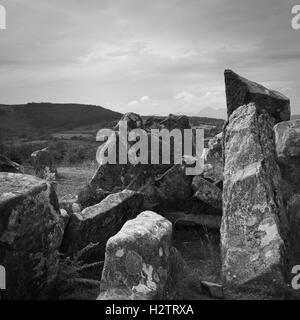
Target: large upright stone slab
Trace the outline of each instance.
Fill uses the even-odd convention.
[[[270,117],[266,114],[259,115],[254,104],[239,107],[231,116],[225,132],[225,156],[223,202],[223,213],[221,231],[222,261],[222,269],[224,278],[229,284],[242,285],[260,280],[260,284],[264,283],[284,285],[283,271],[285,267],[285,239],[287,224],[280,189],[280,172],[276,162],[274,134]]]
[[[140,214],[136,219],[128,221],[118,233],[107,242],[104,268],[102,274],[100,294],[98,299],[105,300],[110,300],[114,299],[121,300],[142,300],[163,299],[165,292],[165,288],[169,275],[170,262],[169,259],[171,249],[172,231],[172,226],[171,222],[159,215],[151,211],[147,211]]]
[[[0,265],[4,266],[6,270],[6,290],[2,291],[2,297],[5,299],[47,299],[51,296],[54,282],[57,274],[59,258],[58,251],[62,240],[63,232],[63,220],[60,214],[57,197],[52,186],[45,181],[32,176],[20,174],[8,173],[0,173]]]
[[[276,123],[290,120],[291,111],[290,110],[290,100],[280,92],[270,90],[259,84],[246,79],[230,70],[225,70],[225,79],[227,103],[227,109],[228,117],[238,108],[243,105],[246,105],[250,103],[255,103],[258,112],[262,113],[266,112],[273,118]]]
[[[71,256],[91,244],[96,244],[95,248],[92,250],[90,255],[86,257],[86,261],[90,262],[103,260],[104,256],[106,243],[108,239],[119,231],[127,220],[135,218],[142,210],[143,202],[143,194],[129,190],[124,190],[121,192],[109,195],[100,203],[85,209],[81,212],[72,214],[64,236],[63,242],[61,250],[66,256]]]

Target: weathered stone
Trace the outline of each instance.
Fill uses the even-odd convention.
[[[107,240],[118,232],[126,221],[136,217],[141,211],[143,203],[143,198],[142,194],[129,190],[125,190],[119,193],[112,194],[107,197],[100,203],[91,207],[86,208],[80,213],[76,213],[71,215],[70,221],[66,229],[61,250],[66,256],[71,256],[92,243],[97,245],[93,248],[93,252],[86,259],[88,262],[99,261],[103,260]]]
[[[12,161],[6,157],[0,154],[0,172],[20,173],[22,173],[23,170],[22,167],[18,164]]]
[[[101,202],[104,198],[110,194],[110,193],[100,188],[97,189],[92,187],[88,184],[86,187],[81,190],[78,194],[77,199],[78,204],[80,205],[82,209],[89,207]]]
[[[292,121],[282,122],[278,124],[274,127],[276,142],[276,149],[278,161],[285,184],[283,188],[285,194],[291,195],[291,193],[300,192],[300,126],[300,120],[290,120]]]
[[[204,290],[208,291],[209,295],[214,298],[222,299],[224,298],[224,294],[222,285],[206,281],[201,281],[201,284],[204,289]]]
[[[143,127],[143,123],[142,118],[138,114],[131,112],[124,114],[120,121],[126,121],[127,123],[127,127],[129,131],[131,130],[140,128],[141,130]],[[117,130],[119,129],[119,125],[117,125],[115,129]]]
[[[35,173],[39,178],[41,178],[49,180],[55,180],[57,177],[57,170],[54,164],[54,161],[52,156],[48,148],[47,148],[40,150],[36,151],[31,155],[33,162]]]
[[[225,70],[225,78],[228,118],[238,107],[251,103],[255,103],[255,105],[259,114],[264,113],[268,113],[276,123],[290,120],[291,113],[290,108],[290,100],[279,92],[270,90],[259,84],[248,80],[242,77],[230,70]]]
[[[186,174],[184,165],[176,165],[167,171],[160,177],[155,180],[155,186],[153,198],[156,204],[156,208],[160,210],[168,209],[183,209],[188,210],[192,205],[191,201],[193,194],[191,185],[192,181],[192,177],[187,175]]]
[[[169,259],[171,246],[172,232],[172,225],[168,220],[153,212],[148,211],[140,214],[136,219],[126,222],[120,232],[113,237],[107,242],[104,268],[102,274],[101,285],[99,299],[103,300],[118,299],[118,295],[121,299],[140,300],[162,299],[165,295],[165,288],[169,274]]]
[[[35,177],[27,175],[10,173],[0,173],[0,265],[5,267],[7,275],[7,288],[3,293],[4,299],[46,299],[51,296],[54,283],[58,269],[59,257],[58,250],[60,246],[63,234],[63,219],[60,214],[57,197],[51,185],[45,181]]]
[[[260,114],[254,104],[239,107],[231,116],[225,132],[225,156],[223,202],[223,215],[221,229],[222,263],[224,280],[229,283],[240,285],[252,283],[259,279],[261,284],[265,282],[271,285],[284,285],[284,279],[282,271],[285,266],[285,246],[287,222],[280,191],[280,173],[276,161],[274,132],[272,126],[272,121],[268,114]]]
[[[209,140],[208,145],[208,149],[209,149],[208,153],[207,158],[222,158],[222,145],[223,133],[221,132],[213,138]]]
[[[192,186],[194,191],[195,192],[194,197],[203,202],[222,212],[222,192],[217,186],[203,178],[199,176],[197,176],[193,178]]]
[[[170,114],[168,117],[160,122],[160,128],[162,129],[164,128],[169,130],[178,129],[182,130],[187,129],[191,129],[190,123],[188,117],[186,116],[178,116]]]

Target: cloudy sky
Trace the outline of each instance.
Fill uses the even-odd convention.
[[[176,113],[201,114],[201,110],[208,108],[225,108],[225,98],[223,73],[226,68],[232,69],[248,78],[280,91],[291,98],[292,112],[300,114],[300,32],[291,28],[291,10],[297,0],[126,0],[0,0],[0,4],[7,8],[7,30],[0,30],[0,103],[14,104],[34,101],[71,102],[95,104],[123,112],[134,111],[143,114],[161,114]]]

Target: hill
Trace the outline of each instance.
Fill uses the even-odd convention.
[[[42,134],[48,134],[60,130],[70,130],[79,127],[98,124],[104,125],[120,119],[123,114],[106,109],[102,107],[93,105],[73,104],[36,103],[30,103],[23,105],[0,105],[0,134],[2,135],[2,139],[23,136],[29,136],[36,137]]]
[[[293,120],[300,119],[300,115],[292,115],[291,118]]]

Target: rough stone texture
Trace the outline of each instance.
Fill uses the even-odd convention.
[[[6,268],[7,276],[7,289],[3,293],[3,299],[47,299],[52,293],[53,286],[58,270],[58,250],[60,246],[63,234],[63,219],[60,214],[57,197],[51,185],[44,181],[32,176],[20,174],[8,173],[0,173],[0,264]]]
[[[162,129],[164,128],[169,130],[178,129],[182,130],[187,129],[191,129],[190,123],[188,117],[186,116],[178,116],[170,114],[168,117],[160,122],[160,128]]]
[[[239,107],[231,116],[225,132],[225,156],[223,202],[223,215],[221,229],[222,263],[224,280],[231,284],[239,285],[253,283],[257,280],[274,285],[284,285],[283,270],[285,266],[285,246],[287,222],[280,191],[280,173],[276,161],[274,133],[272,129],[272,122],[267,114],[259,115],[255,104]]]
[[[138,114],[131,112],[125,114],[124,115],[121,119],[121,121],[127,121],[127,127],[129,131],[134,129],[141,128],[142,130],[143,126],[143,122],[142,118]],[[115,129],[118,130],[118,124]]]
[[[274,127],[276,142],[276,148],[277,156],[283,179],[284,179],[284,185],[283,189],[285,194],[287,194],[287,197],[293,193],[300,192],[300,119],[285,122],[281,122]]]
[[[141,211],[143,203],[143,198],[142,194],[129,190],[124,190],[122,192],[110,195],[98,204],[85,209],[80,213],[71,215],[70,221],[66,229],[61,250],[66,256],[72,256],[90,244],[97,244],[86,259],[88,262],[99,261],[104,258],[105,246],[108,239],[119,231],[127,220],[135,218]]]
[[[57,170],[54,164],[53,158],[48,148],[47,148],[40,150],[36,151],[31,155],[33,162],[35,173],[39,178],[41,178],[49,180],[55,180],[57,177]]]
[[[215,185],[199,176],[197,176],[193,178],[192,185],[194,192],[195,192],[194,197],[203,202],[222,212],[222,191]]]
[[[222,285],[206,281],[201,281],[201,284],[204,290],[207,290],[209,295],[214,298],[221,299],[225,298],[224,297],[224,294]]]
[[[221,216],[204,214],[187,214],[183,212],[170,212],[166,213],[163,213],[163,216],[171,222],[175,228],[194,227],[204,228],[207,230],[220,230],[221,220]]]
[[[106,248],[104,268],[102,274],[100,294],[98,299],[104,300],[117,299],[143,300],[160,299],[164,298],[165,294],[165,288],[169,274],[169,259],[171,246],[172,232],[172,225],[168,220],[153,212],[148,211],[142,213],[135,219],[127,222],[118,234],[108,240]]]
[[[223,134],[222,132],[218,134],[213,138],[208,141],[208,147],[209,149],[207,157],[210,158],[222,158],[222,144]]]
[[[96,189],[97,188],[93,188],[89,185],[88,185],[78,193],[77,200],[78,203],[83,209],[94,205],[101,202],[101,201],[107,197],[110,193],[100,188]]]
[[[160,177],[155,180],[155,187],[153,196],[153,200],[156,204],[156,209],[161,211],[165,209],[171,209],[169,208],[187,210],[192,206],[192,199],[193,193],[191,185],[192,181],[192,177],[186,175],[185,169],[185,165],[175,165]]]
[[[6,157],[0,154],[0,172],[20,173],[22,172],[22,167],[18,164],[12,161]]]
[[[225,70],[225,78],[227,105],[228,119],[233,112],[233,111],[242,106],[251,103],[255,103],[258,113],[268,113],[273,118],[276,123],[290,120],[291,113],[290,108],[290,100],[279,92],[270,90],[257,83],[248,80],[242,77],[230,70]]]

